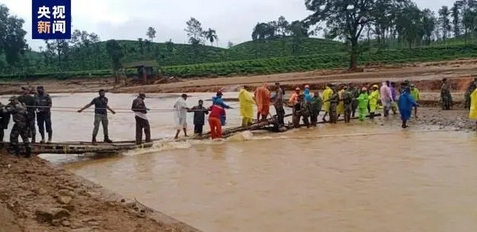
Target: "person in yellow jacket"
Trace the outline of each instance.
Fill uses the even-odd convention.
[[[337,108],[337,118],[339,118],[341,114],[345,113],[344,112],[345,107],[344,106],[343,95],[345,91],[344,86],[340,86],[339,88],[338,95],[339,100]]]
[[[329,100],[333,93],[332,86],[332,84],[328,84],[323,92],[322,97],[324,103],[323,104],[323,108],[325,112],[325,113],[322,119],[325,123],[326,121],[325,117],[329,114],[330,110],[330,101],[326,101]]]
[[[470,95],[470,106],[469,119],[472,120],[477,120],[477,90],[476,88]],[[477,126],[477,121],[476,122],[476,128]]]
[[[373,85],[372,88],[372,90],[369,96],[370,115],[370,119],[374,119],[374,115],[375,115],[378,104],[378,100],[380,99],[379,86],[377,85]]]
[[[253,99],[252,95],[244,88],[242,88],[239,93],[238,99],[239,98],[240,109],[240,113],[242,117],[242,125],[243,127],[251,125],[253,122],[253,116],[254,118],[253,111],[253,106],[257,104],[256,103]]]
[[[418,103],[420,99],[420,94],[418,89],[416,88],[415,88],[414,84],[410,84],[410,88],[411,90],[410,94],[413,99],[416,103]],[[418,118],[417,111],[417,107],[414,107],[414,117],[417,118]]]

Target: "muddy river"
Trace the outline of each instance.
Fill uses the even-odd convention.
[[[156,144],[154,148],[128,152],[121,156],[104,159],[87,159],[70,155],[43,155],[41,156],[109,189],[131,198],[136,197],[140,202],[207,232],[296,231],[397,231],[445,231],[454,232],[477,231],[477,155],[477,137],[473,134],[414,127],[405,131],[401,130],[396,120],[378,120],[378,123],[364,122],[353,122],[349,125],[340,124],[323,126],[313,129],[301,129],[280,134],[242,133],[222,142],[201,141],[187,142],[164,142]],[[90,140],[94,114],[90,110],[81,114],[74,112],[93,98],[95,94],[76,94],[72,95],[54,95],[53,123],[55,140]],[[108,95],[111,107],[117,109],[118,113],[110,116],[110,133],[113,140],[134,139],[134,116],[128,110],[135,95]],[[173,136],[174,132],[171,108],[177,95],[156,95],[146,100],[151,110],[150,117],[153,138]],[[229,110],[227,117],[231,126],[239,124],[238,110]],[[188,101],[191,106],[200,98],[210,98],[211,94],[196,94]],[[234,93],[224,97],[235,97]]]

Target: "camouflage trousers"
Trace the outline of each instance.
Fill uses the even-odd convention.
[[[13,127],[10,134],[10,145],[11,145],[13,149],[19,149],[19,141],[18,137],[21,137],[24,144],[27,150],[30,150],[30,143],[28,137],[28,126],[25,122],[25,124],[14,123]]]
[[[349,123],[351,118],[352,110],[352,104],[345,104],[344,107],[344,118],[346,123]]]
[[[452,106],[452,97],[450,96],[445,95],[441,95],[441,101],[442,109],[445,110],[450,110]]]
[[[331,102],[333,103],[330,104],[330,110],[329,115],[330,119],[330,123],[336,123],[337,121],[337,116],[338,118],[337,111],[337,105],[339,104]]]

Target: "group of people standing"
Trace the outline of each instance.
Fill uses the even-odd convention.
[[[9,150],[19,156],[20,150],[18,137],[21,137],[25,147],[27,156],[31,155],[30,137],[32,144],[36,142],[36,121],[41,138],[40,143],[45,143],[45,128],[48,136],[48,143],[52,142],[52,135],[51,110],[52,102],[51,98],[44,90],[43,86],[38,86],[36,89],[36,94],[32,95],[30,93],[30,89],[26,87],[22,87],[22,94],[19,96],[13,96],[9,99],[9,103],[5,105],[0,102],[0,140],[3,146],[4,132],[8,127],[11,116],[13,119],[14,124],[10,134],[10,145]]]

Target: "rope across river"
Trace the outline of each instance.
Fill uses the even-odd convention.
[[[47,107],[49,106],[27,106],[27,108],[36,108],[34,109],[41,108],[49,108],[52,110],[50,111],[59,112],[76,112],[81,108],[79,107],[58,106]],[[176,110],[177,109],[171,108],[148,108],[148,113],[155,113],[172,112]],[[114,108],[115,113],[134,113],[133,110],[143,110],[141,109],[121,108]],[[87,111],[91,112],[95,110],[109,110],[106,108],[93,108],[95,109],[91,109],[85,110],[82,112]],[[194,112],[199,110],[192,110],[188,112]]]

